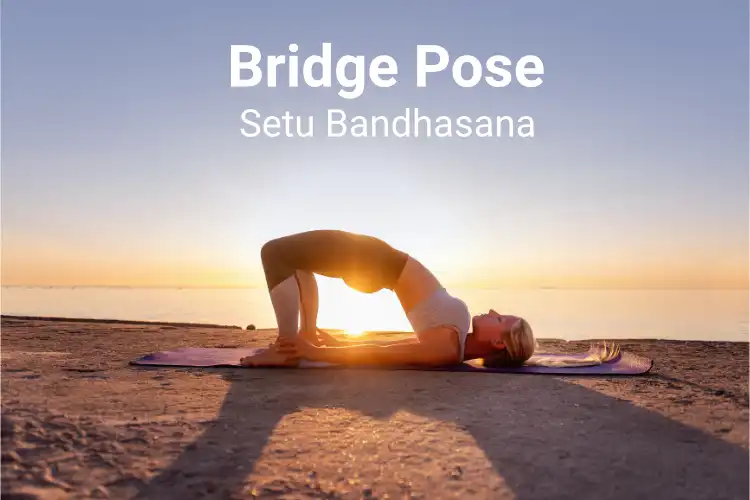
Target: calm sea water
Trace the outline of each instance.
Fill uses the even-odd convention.
[[[473,313],[493,309],[527,317],[540,338],[561,338],[570,340],[592,338],[641,338],[748,341],[748,291],[735,290],[481,290],[450,290],[466,301]],[[159,321],[200,322],[245,326],[252,323],[258,328],[275,327],[274,315],[266,289],[53,288],[37,287],[3,287],[0,303],[2,314]],[[319,322],[320,327],[343,329],[355,333],[365,330],[410,330],[409,326],[392,292],[381,292],[371,295],[358,294],[335,282],[321,284]]]

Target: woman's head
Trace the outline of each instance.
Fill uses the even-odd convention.
[[[511,315],[502,315],[491,309],[488,313],[473,317],[472,325],[473,335],[477,343],[487,345],[487,352],[483,357],[486,366],[499,366],[518,365],[522,364],[532,356],[536,347],[536,341],[532,330],[527,321],[522,318]]]

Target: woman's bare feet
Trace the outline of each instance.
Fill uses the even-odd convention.
[[[255,355],[241,358],[240,362],[242,366],[253,367],[294,367],[298,365],[298,360],[278,352],[278,348],[276,344],[274,344],[267,349]]]

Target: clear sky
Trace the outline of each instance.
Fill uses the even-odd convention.
[[[376,235],[419,257],[448,284],[492,286],[746,287],[748,250],[748,5],[745,0],[705,1],[373,2],[119,1],[3,1],[2,20],[2,284],[239,286],[263,284],[258,251],[264,240],[311,228],[337,228]],[[341,108],[351,115],[397,114],[413,107],[430,116],[530,115],[536,123],[534,139],[330,139],[321,134],[312,139],[247,139],[240,134],[242,110],[253,107],[264,114],[324,115],[327,108]],[[321,42],[332,42],[334,56],[391,54],[399,63],[399,84],[385,90],[370,86],[359,100],[342,100],[333,88],[230,88],[230,44],[257,45],[265,54],[283,54],[295,42],[301,57],[320,52]],[[537,88],[460,88],[441,75],[419,90],[413,82],[417,44],[441,44],[452,56],[537,55],[545,62],[544,84]]]

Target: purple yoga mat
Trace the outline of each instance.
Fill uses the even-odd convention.
[[[535,374],[578,375],[638,375],[646,373],[651,369],[653,363],[650,359],[630,353],[620,352],[613,360],[602,363],[585,366],[589,353],[567,354],[541,353],[532,357],[523,367],[489,368],[481,366],[481,362],[471,361],[459,365],[436,368],[414,367],[388,367],[387,369],[437,371],[448,371]],[[136,365],[194,367],[239,367],[241,358],[255,354],[264,349],[257,348],[195,348],[187,347],[145,355],[130,363]],[[342,368],[342,366],[303,361],[298,368]],[[540,364],[550,365],[565,361],[584,364],[584,366],[541,366]]]

